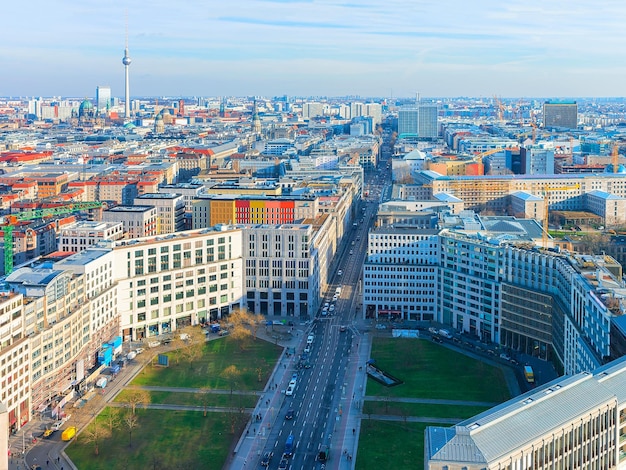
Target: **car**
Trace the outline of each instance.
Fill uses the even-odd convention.
[[[288,468],[288,464],[289,464],[287,459],[283,458],[282,458],[279,464],[278,469],[281,470],[285,470]]]
[[[343,272],[341,269],[339,270],[338,271],[338,276],[342,276]]]
[[[349,255],[353,255],[353,250],[350,250]]]
[[[336,302],[338,300],[338,296],[336,293],[333,297],[333,302]]]
[[[42,438],[46,439],[52,436],[52,434],[57,430],[53,429],[47,429],[43,432],[42,437]]]
[[[219,331],[218,335],[221,336],[225,336],[229,334],[229,330],[225,330],[223,329]]]
[[[286,396],[292,396],[294,392],[294,385],[289,385],[285,392]]]
[[[140,354],[144,352],[146,350],[143,348],[138,348],[134,351],[136,354]]]
[[[294,410],[293,408],[289,408],[285,416],[285,419],[289,420],[293,419],[294,415]]]
[[[329,302],[325,302],[324,305],[325,308],[328,308],[330,306]]]
[[[308,345],[304,350],[303,352],[306,354],[310,353],[310,345]]]
[[[340,328],[340,332],[345,332],[347,329],[348,328],[344,325],[341,325]]]
[[[159,341],[150,341],[148,344],[149,347],[152,348],[160,346],[161,342]]]
[[[333,312],[335,309],[335,305],[331,305],[329,308],[329,312]]]
[[[270,462],[273,455],[273,452],[265,452],[262,457],[260,463],[261,467],[262,466],[268,467]]]
[[[167,338],[169,339],[164,339],[162,342],[163,345],[169,345],[171,343],[171,339]]]
[[[298,375],[297,373],[293,373],[292,376],[291,381],[296,381],[298,379]]]
[[[501,353],[499,357],[504,360],[509,361],[511,360],[511,357],[508,355],[504,353]]]
[[[383,329],[387,329],[387,326],[383,324],[377,324],[376,327],[376,329],[383,330]]]

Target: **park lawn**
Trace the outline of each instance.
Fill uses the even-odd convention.
[[[375,365],[405,383],[394,387],[386,387],[369,378],[367,384],[367,395],[380,396],[445,399],[501,403],[511,397],[501,369],[469,357],[427,340],[402,338],[385,338],[375,337],[372,347],[371,358],[375,360]]]
[[[229,389],[249,391],[263,389],[283,348],[272,343],[259,339],[249,341],[245,349],[240,349],[240,343],[229,337],[224,337],[206,343],[203,347],[203,355],[191,364],[182,360],[178,362],[178,354],[175,350],[166,354],[170,357],[169,367],[162,367],[155,365],[147,365],[135,378],[130,384],[134,385],[145,385],[169,387],[190,388]],[[220,374],[231,365],[235,366],[240,375],[229,381]]]
[[[145,391],[150,397],[150,403],[155,404],[165,404],[189,406],[201,406],[216,407],[227,407],[234,406],[238,408],[253,408],[256,404],[258,400],[258,395],[240,394],[232,394],[232,403],[230,393],[210,393],[203,397],[199,393],[187,392],[151,391]],[[126,397],[133,389],[124,389],[115,397],[114,401],[122,403],[126,402]]]
[[[428,426],[441,426],[436,424],[380,421],[364,419],[361,423],[358,446],[355,469],[360,470],[401,469],[423,470],[424,456],[424,429]],[[345,459],[342,454],[341,458]]]
[[[64,450],[78,469],[103,470],[124,470],[128,469],[145,470],[157,468],[178,469],[203,468],[222,468],[234,438],[239,435],[248,416],[244,415],[224,413],[209,413],[205,418],[202,412],[137,409],[138,427],[133,430],[131,448],[128,429],[120,425],[119,429],[114,429],[112,437],[99,440],[99,455],[95,455],[93,442],[87,442],[85,430]],[[100,425],[106,429],[105,418],[108,412],[108,407],[97,418]],[[231,417],[235,417],[238,421],[234,436],[231,432]]]
[[[458,418],[460,421],[469,418],[485,411],[490,408],[475,406],[454,405],[411,403],[403,403],[391,401],[387,402],[383,401],[368,401],[364,402],[363,413],[366,416],[371,414],[380,415],[388,415],[414,417],[437,418]]]

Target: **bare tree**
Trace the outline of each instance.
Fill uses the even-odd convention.
[[[199,398],[200,397],[203,407],[203,416],[206,417],[208,413],[207,409],[210,402],[210,394],[211,390],[212,389],[204,387],[206,388],[201,388],[198,393]]]
[[[230,404],[231,432],[234,433],[235,431],[235,424],[236,416],[233,410],[233,394],[234,388],[239,380],[241,376],[241,371],[234,365],[230,365],[222,371],[223,372],[219,375],[223,378],[229,383],[230,391]]]
[[[94,443],[94,454],[99,456],[99,443],[104,439],[109,438],[112,434],[109,430],[101,425],[96,418],[89,424],[85,430],[81,435],[81,439],[88,443]]]
[[[138,389],[131,389],[126,393],[124,402],[131,410],[131,414],[134,415],[136,410],[137,406],[145,405],[149,404],[151,400],[151,396],[146,390]]]
[[[124,426],[126,427],[129,433],[129,447],[132,447],[132,434],[133,430],[139,426],[138,420],[138,416],[132,412],[133,413],[128,413],[124,416],[123,421]]]
[[[195,327],[189,326],[179,331],[175,344],[178,349],[178,354],[181,358],[189,363],[190,368],[193,368],[193,363],[202,356],[206,340],[205,336],[202,330]]]
[[[106,417],[105,416],[105,421],[108,426],[110,432],[112,433],[113,429],[117,428],[120,423],[120,410],[117,408],[109,406],[108,409],[108,413]]]

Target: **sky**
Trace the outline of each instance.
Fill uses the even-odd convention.
[[[124,96],[124,72],[122,60],[128,23],[131,96],[320,96],[411,97],[419,93],[423,97],[584,97],[625,96],[626,76],[626,2],[622,0],[279,0],[110,0],[25,0],[4,2],[0,24],[0,96],[95,96],[96,85],[111,85],[113,96]]]

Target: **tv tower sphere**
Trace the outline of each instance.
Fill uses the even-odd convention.
[[[122,61],[123,63],[123,65],[127,66],[131,64],[131,59],[128,55],[128,51],[126,48],[125,53],[125,54]]]

